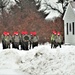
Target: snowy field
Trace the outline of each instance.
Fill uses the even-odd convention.
[[[69,45],[62,45],[62,48],[57,47],[56,49],[54,48],[55,49],[51,49],[51,47],[49,43],[47,43],[43,45],[38,45],[40,46],[36,47],[35,48],[28,51],[13,49],[8,49],[2,50],[2,46],[0,43],[0,75],[75,75],[75,46]]]

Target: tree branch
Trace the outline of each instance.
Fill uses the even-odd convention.
[[[45,4],[51,8],[52,9],[57,11],[61,14],[63,14],[61,11],[56,8],[53,8],[50,4],[44,3]]]
[[[21,1],[19,0],[20,1],[15,0],[16,4],[18,4],[18,6],[21,6]]]

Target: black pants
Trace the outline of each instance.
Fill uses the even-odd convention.
[[[30,40],[30,50],[32,46],[32,42]]]
[[[57,43],[60,48],[61,48],[61,43]]]
[[[2,42],[3,49],[6,49],[6,47],[4,43]]]
[[[51,48],[54,48],[54,45],[55,41],[51,41]]]
[[[4,49],[10,48],[10,43],[6,42],[7,41],[2,41],[3,50]]]
[[[21,50],[28,50],[28,42],[22,42],[21,45]]]
[[[57,48],[55,47],[60,46],[61,49],[61,43],[57,43],[59,42],[52,41],[51,44],[51,48]]]
[[[12,47],[18,49],[19,49],[19,42],[13,42]]]
[[[55,41],[51,41],[51,48],[56,48],[58,45]]]
[[[37,45],[38,47],[38,42],[33,42],[32,44],[32,48],[36,47]]]

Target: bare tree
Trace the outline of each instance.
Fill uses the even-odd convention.
[[[22,12],[24,8],[24,2],[27,0],[15,0],[16,3],[21,10]]]
[[[15,0],[16,4],[22,9],[22,0]]]
[[[38,10],[41,5],[41,0],[36,0],[38,1],[35,0],[35,2],[37,5],[36,4],[37,8]]]
[[[5,16],[4,12],[4,8],[9,4],[10,0],[0,0],[0,9],[1,11],[3,24],[5,25],[5,19],[4,21]]]
[[[53,7],[47,0],[44,0],[44,3],[42,3],[45,7],[46,8],[42,10],[43,12],[48,9],[49,10],[53,10],[58,12],[63,16],[65,11],[68,4],[69,0],[58,0],[58,2],[56,2],[57,7]],[[39,8],[41,5],[41,1],[43,0],[36,0],[38,1],[35,0],[36,4],[38,4]],[[63,4],[62,5],[63,12],[61,11],[60,10],[58,4],[59,3]],[[48,13],[47,14],[48,16]]]
[[[20,8],[22,12],[25,8],[27,4],[28,5],[31,0],[30,1],[28,0],[15,0],[16,3]]]
[[[58,8],[54,7],[50,4],[45,1],[44,5],[45,4],[47,6],[45,10],[49,7],[51,9],[57,11],[61,14],[63,14]],[[58,5],[57,4],[57,6],[58,6]]]
[[[70,0],[58,0],[57,4],[58,3],[61,3],[62,5],[63,11],[63,15],[65,12],[66,8],[68,4],[68,1]]]

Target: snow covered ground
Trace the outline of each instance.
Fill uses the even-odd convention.
[[[2,50],[2,46],[0,43],[0,75],[75,75],[75,46],[71,45],[62,45],[62,48],[57,47],[56,49],[54,48],[55,49],[51,49],[51,45],[48,43],[47,43],[43,45],[38,45],[40,46],[36,47],[35,48],[28,51],[14,49],[10,48],[12,49],[8,49]]]

